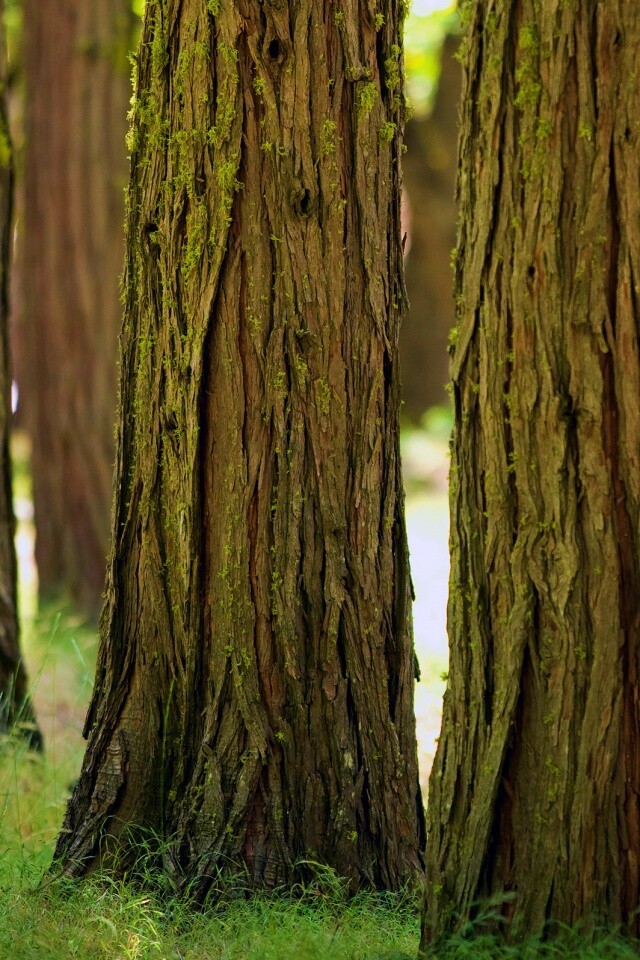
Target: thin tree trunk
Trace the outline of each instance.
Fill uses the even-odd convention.
[[[290,882],[301,859],[324,862],[355,882],[396,889],[420,869],[423,815],[418,780],[413,702],[414,663],[410,585],[398,447],[398,325],[404,302],[399,216],[399,160],[402,110],[399,4],[384,2],[381,17],[363,0],[321,17],[314,0],[277,4],[157,0],[146,5],[133,123],[115,530],[95,694],[87,722],[88,752],[55,855],[69,874],[85,872],[111,844],[125,860],[131,857],[130,827],[152,831],[166,842],[165,867],[204,894],[218,871],[245,870],[251,884]]]
[[[84,610],[97,612],[104,584],[110,519],[116,401],[116,348],[121,312],[118,283],[123,261],[122,221],[124,214],[123,191],[126,184],[126,118],[130,96],[127,55],[131,34],[130,0],[25,0],[26,143],[25,162],[24,297],[25,351],[20,388],[32,441],[37,564],[42,595],[67,589]]]
[[[483,0],[465,4],[468,27],[459,194],[461,221],[458,245],[457,294],[460,302],[453,374],[456,421],[451,470],[452,564],[449,616],[451,662],[441,738],[430,784],[427,857],[428,883],[423,945],[460,919],[469,918],[479,897],[508,897],[504,908],[519,935],[540,931],[548,919],[613,923],[630,920],[640,901],[640,736],[638,724],[638,663],[640,616],[640,388],[639,337],[640,192],[638,96],[640,25],[634,6],[621,0],[561,4],[520,0],[501,9]]]
[[[42,748],[42,738],[36,724],[28,693],[26,671],[21,657],[17,611],[17,567],[14,541],[15,523],[11,486],[12,476],[9,444],[11,425],[11,381],[8,339],[8,296],[12,225],[13,178],[13,160],[4,93],[6,70],[4,24],[4,3],[0,0],[0,733],[15,727],[25,735],[36,750]]]
[[[461,74],[460,66],[454,56],[458,46],[458,36],[448,36],[445,41],[442,53],[442,69],[433,109],[429,116],[412,118],[407,125],[406,137],[407,153],[403,160],[403,180],[410,212],[410,244],[406,258],[406,282],[410,308],[402,325],[400,341],[403,413],[415,423],[429,406],[448,404],[446,388],[448,380],[448,339],[455,322],[453,283],[450,260],[456,237],[455,187],[458,116]]]

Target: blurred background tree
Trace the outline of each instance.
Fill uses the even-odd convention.
[[[116,345],[121,313],[118,284],[123,258],[123,193],[127,172],[125,140],[130,89],[128,56],[135,22],[129,0],[24,0],[23,66],[25,83],[24,214],[20,227],[22,292],[20,341],[19,390],[24,422],[31,438],[37,562],[41,595],[67,590],[78,607],[89,613],[97,612],[102,591],[109,531],[116,394]]]
[[[414,115],[407,125],[405,139],[407,151],[403,160],[405,227],[407,238],[405,250],[406,281],[410,307],[401,330],[401,354],[404,414],[408,423],[417,424],[427,409],[436,405],[447,405],[448,358],[447,343],[454,320],[454,310],[450,256],[455,240],[456,219],[454,197],[457,144],[457,108],[460,92],[460,66],[454,58],[457,47],[457,18],[452,5],[443,10],[437,0],[415,3],[405,29],[406,63],[409,92]]]

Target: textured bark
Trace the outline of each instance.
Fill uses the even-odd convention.
[[[4,3],[0,0],[0,734],[14,727],[27,736],[33,747],[42,748],[42,738],[36,725],[27,687],[27,675],[21,658],[17,612],[17,567],[14,540],[15,524],[11,485],[11,465],[9,445],[11,424],[11,381],[8,339],[8,294],[11,247],[13,185],[13,162],[4,91],[6,71],[4,25]]]
[[[429,116],[414,118],[407,123],[406,138],[407,152],[403,160],[404,185],[410,210],[410,245],[406,258],[406,282],[410,308],[402,325],[400,341],[403,413],[416,423],[429,406],[449,403],[445,387],[448,380],[448,339],[455,322],[453,279],[450,266],[451,251],[456,241],[455,183],[458,118],[461,78],[460,65],[454,57],[459,39],[450,35],[445,41],[442,54],[442,70],[432,112]]]
[[[164,866],[193,891],[206,892],[217,872],[245,869],[250,883],[264,886],[292,880],[300,859],[325,862],[354,882],[398,889],[420,867],[423,827],[415,742],[411,597],[398,447],[398,325],[404,302],[399,215],[399,163],[402,103],[399,4],[383,3],[384,25],[370,2],[349,0],[341,13],[310,0],[281,3],[157,0],[146,7],[131,135],[132,170],[127,223],[126,293],[114,539],[95,692],[87,722],[88,750],[56,856],[70,875],[91,869],[110,845],[124,861],[135,854],[130,827],[151,831],[165,842]]]
[[[466,43],[459,192],[461,222],[458,245],[458,337],[452,364],[456,418],[451,470],[452,556],[449,615],[451,665],[439,748],[430,783],[427,858],[428,883],[423,945],[453,924],[452,909],[464,920],[479,897],[511,895],[504,908],[519,934],[540,931],[547,918],[615,923],[629,920],[639,904],[640,735],[638,725],[638,634],[640,622],[640,393],[638,281],[640,258],[640,180],[637,100],[640,65],[640,20],[627,2],[536,3],[520,0],[499,10],[485,0],[468,3],[469,33]]]
[[[131,26],[130,0],[25,0],[26,146],[25,160],[24,301],[24,354],[20,387],[33,444],[32,462],[36,532],[36,556],[41,594],[66,589],[88,611],[98,611],[104,583],[109,535],[116,407],[116,348],[121,315],[118,282],[124,256],[122,234],[127,167],[125,141],[130,92],[127,55]]]

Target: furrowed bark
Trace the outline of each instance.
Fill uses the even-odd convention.
[[[430,783],[427,858],[427,896],[422,947],[474,914],[474,903],[490,896],[504,901],[516,935],[540,932],[547,920],[628,923],[639,905],[640,734],[638,727],[638,646],[640,619],[640,403],[638,267],[640,260],[640,173],[638,167],[637,77],[640,66],[640,24],[625,2],[537,3],[519,0],[499,11],[483,0],[465,4],[468,27],[459,183],[458,326],[452,365],[456,419],[451,468],[452,566],[449,611],[451,665],[439,748]]]
[[[11,415],[11,372],[8,337],[8,299],[12,228],[13,182],[13,155],[6,108],[5,89],[6,67],[4,23],[4,3],[0,0],[0,733],[15,729],[26,737],[34,749],[42,749],[42,737],[36,723],[28,691],[27,674],[21,657],[17,608],[17,565],[14,541],[15,525],[12,492],[12,477],[10,449]]]
[[[131,0],[25,0],[25,74],[26,78],[25,219],[23,249],[24,303],[23,329],[24,357],[20,389],[33,449],[32,462],[36,532],[36,556],[41,596],[67,591],[80,608],[89,613],[99,613],[105,576],[110,520],[116,408],[116,353],[121,314],[118,283],[123,261],[122,226],[127,169],[125,141],[130,95],[128,52],[132,34]]]
[[[55,857],[72,876],[112,862],[100,850],[135,857],[129,827],[153,833],[164,842],[164,867],[204,896],[217,873],[244,870],[251,884],[269,886],[292,880],[301,860],[324,862],[352,881],[396,890],[419,870],[423,832],[413,712],[414,663],[409,574],[398,447],[398,326],[404,303],[399,215],[399,160],[403,109],[399,4],[383,4],[384,24],[371,3],[350,1],[340,11],[305,0],[288,4],[193,0],[158,0],[147,4],[133,110],[115,527],[95,694],[87,721],[88,751]]]

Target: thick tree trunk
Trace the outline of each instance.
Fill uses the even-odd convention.
[[[414,658],[411,623],[411,594],[398,449],[398,325],[404,302],[399,214],[399,161],[402,106],[399,4],[348,1],[341,12],[319,10],[315,0],[260,5],[246,0],[154,0],[145,13],[133,123],[115,530],[95,694],[87,721],[88,751],[56,854],[70,875],[90,869],[110,843],[125,860],[132,856],[130,827],[150,830],[166,842],[165,866],[204,893],[218,871],[244,870],[251,883],[268,885],[291,880],[300,859],[324,862],[354,881],[397,889],[419,868],[423,834],[413,711]]]
[[[9,445],[11,424],[11,382],[8,340],[8,294],[12,228],[13,162],[5,98],[5,70],[4,3],[0,0],[0,734],[14,727],[24,733],[35,748],[42,747],[42,739],[36,724],[27,688],[27,675],[21,658],[17,612],[17,568],[14,541],[15,522],[13,508],[11,481],[12,477]]]
[[[410,212],[410,244],[406,258],[406,282],[410,308],[402,325],[400,341],[403,412],[414,423],[432,405],[449,403],[445,387],[448,381],[448,339],[455,320],[453,281],[450,264],[451,253],[456,241],[455,187],[458,116],[461,74],[460,65],[454,57],[459,39],[450,35],[445,41],[442,54],[442,70],[432,113],[426,117],[413,118],[407,125],[406,137],[407,153],[403,160],[404,185]]]
[[[511,896],[504,908],[520,934],[540,931],[546,920],[628,921],[640,902],[640,736],[638,722],[638,648],[640,621],[640,396],[638,266],[640,262],[640,190],[638,100],[640,25],[634,6],[620,0],[563,4],[522,0],[499,9],[484,0],[475,0],[465,7],[469,19],[459,187],[461,223],[458,247],[458,337],[452,367],[456,413],[451,475],[452,565],[449,616],[451,666],[438,753],[431,778],[428,823],[428,886],[423,945],[452,924],[452,909],[464,921],[479,898]]]
[[[37,561],[41,594],[67,589],[87,611],[98,611],[104,583],[110,518],[116,408],[116,348],[121,312],[118,285],[123,259],[122,225],[127,166],[125,140],[130,94],[127,53],[131,32],[130,0],[25,0],[26,143],[25,166],[24,295],[25,353],[20,387],[32,439]]]

